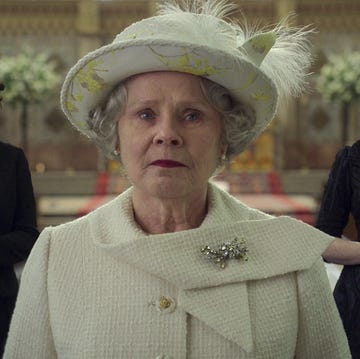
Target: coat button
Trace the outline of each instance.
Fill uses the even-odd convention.
[[[155,305],[159,312],[163,313],[164,314],[172,313],[175,309],[176,307],[176,303],[174,299],[170,297],[161,296],[155,301]]]

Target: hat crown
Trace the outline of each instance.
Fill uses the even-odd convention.
[[[193,47],[204,46],[228,52],[236,53],[239,51],[237,43],[237,32],[235,28],[223,20],[214,16],[187,12],[177,13],[156,16],[142,20],[131,25],[118,34],[112,44],[124,41],[134,40],[145,41],[151,43],[152,39],[158,43],[162,40],[167,41],[172,41],[179,43],[189,44]]]

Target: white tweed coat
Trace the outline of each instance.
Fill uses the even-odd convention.
[[[57,227],[45,229],[39,238],[24,269],[19,296],[12,322],[5,354],[5,359],[153,359],[157,358],[196,359],[272,358],[277,359],[345,359],[350,357],[347,341],[334,302],[323,263],[320,256],[333,239],[311,227],[288,217],[275,218],[247,207],[210,183],[208,214],[200,228],[181,232],[159,235],[148,235],[136,226],[132,214],[130,189],[111,202],[80,219]],[[225,269],[220,269],[203,257],[200,249],[206,245],[215,247],[236,237],[248,240],[249,261],[230,260]]]

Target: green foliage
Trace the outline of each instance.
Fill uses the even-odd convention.
[[[0,58],[0,78],[6,87],[3,96],[4,102],[14,107],[18,107],[22,104],[29,104],[40,103],[46,100],[54,88],[59,82],[59,77],[55,70],[55,64],[49,60],[48,54],[42,53],[36,53],[31,50],[25,50],[14,57],[6,56]]]

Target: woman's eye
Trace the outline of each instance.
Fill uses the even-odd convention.
[[[142,111],[138,114],[141,119],[146,120],[150,120],[154,118],[155,117],[153,112],[149,110],[145,110],[147,111]]]
[[[200,116],[200,113],[198,112],[192,112],[187,114],[186,113],[185,119],[186,121],[193,122],[199,120]]]

